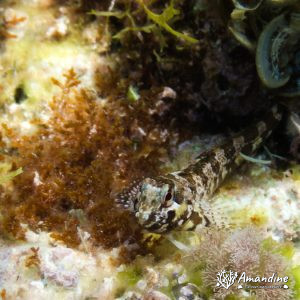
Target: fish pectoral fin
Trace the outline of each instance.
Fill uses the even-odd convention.
[[[162,237],[162,235],[157,233],[147,232],[143,232],[143,236],[142,243],[144,244],[149,248],[150,248],[156,244]]]
[[[193,211],[188,221],[184,223],[180,229],[181,230],[194,230],[197,226],[204,227],[209,226],[210,222],[200,211]]]

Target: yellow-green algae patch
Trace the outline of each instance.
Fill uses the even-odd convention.
[[[220,190],[211,201],[212,207],[219,213],[226,215],[226,220],[231,224],[238,226],[253,225],[262,226],[266,226],[275,239],[281,240],[286,238],[289,239],[296,238],[299,234],[299,219],[300,215],[299,192],[300,192],[298,181],[294,179],[294,173],[293,168],[285,172],[279,171],[276,172],[267,167],[253,165],[248,172],[238,173],[234,176],[228,179],[220,189]],[[236,187],[233,190],[232,186]]]
[[[2,185],[8,182],[14,178],[16,176],[17,176],[22,173],[22,168],[17,169],[12,171],[11,168],[12,167],[11,164],[5,163],[0,163],[0,185]]]
[[[12,4],[3,2],[3,9],[2,22],[11,24],[7,29],[11,36],[5,39],[0,59],[1,70],[0,71],[1,87],[0,105],[4,111],[1,115],[1,121],[7,123],[12,127],[18,128],[21,133],[28,133],[35,130],[31,120],[35,118],[41,118],[47,121],[49,112],[47,108],[48,103],[60,89],[53,83],[52,78],[63,81],[63,74],[73,68],[80,78],[80,86],[92,91],[95,89],[95,74],[102,63],[109,63],[105,60],[94,50],[94,44],[87,40],[87,36],[83,34],[83,25],[75,21],[76,13],[69,8],[50,5],[42,7],[33,1]]]
[[[294,285],[295,293],[295,299],[300,299],[300,266],[296,266],[296,267],[292,269],[293,275],[295,279],[295,287]]]

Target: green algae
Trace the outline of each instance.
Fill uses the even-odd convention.
[[[1,163],[0,166],[0,185],[4,184],[8,182],[14,178],[15,177],[19,175],[24,172],[23,171],[22,168],[18,168],[17,170],[11,171],[11,164],[7,163]]]

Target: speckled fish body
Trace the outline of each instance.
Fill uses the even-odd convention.
[[[197,226],[206,226],[211,223],[215,223],[213,212],[210,211],[207,200],[211,197],[227,175],[231,172],[233,168],[241,164],[243,160],[240,153],[248,155],[254,154],[281,119],[281,114],[277,106],[273,106],[262,120],[247,128],[224,144],[200,155],[193,164],[182,170],[153,178],[146,178],[127,191],[119,195],[118,200],[124,207],[132,210],[137,218],[140,225],[149,231],[161,233],[169,231],[173,229],[191,229]]]

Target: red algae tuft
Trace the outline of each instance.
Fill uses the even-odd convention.
[[[20,224],[28,224],[32,230],[40,229],[50,231],[55,239],[61,240],[69,246],[75,247],[81,242],[78,233],[78,226],[90,233],[92,240],[106,248],[116,247],[124,243],[137,243],[140,237],[140,231],[133,218],[128,212],[115,207],[114,195],[135,179],[145,175],[157,174],[162,161],[169,160],[167,150],[178,135],[177,130],[170,131],[168,122],[159,121],[155,112],[155,102],[148,96],[134,104],[134,109],[118,91],[112,93],[108,99],[101,101],[80,86],[80,81],[72,68],[64,75],[65,81],[61,82],[53,78],[52,83],[59,87],[60,92],[50,101],[51,116],[49,121],[45,122],[37,119],[34,121],[39,128],[38,133],[32,136],[19,137],[9,126],[4,126],[3,131],[10,138],[12,154],[6,158],[13,162],[14,168],[22,167],[24,172],[13,180],[14,190],[2,190],[0,196],[0,204],[2,215],[0,230],[6,237],[24,238],[24,227]],[[83,210],[84,223],[73,214],[69,212],[73,210]],[[111,86],[111,82],[101,81],[101,89],[106,85]]]

